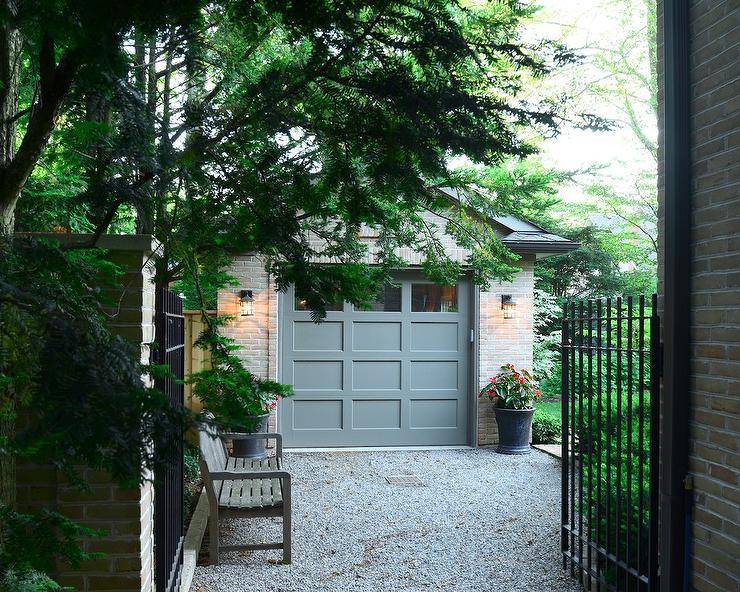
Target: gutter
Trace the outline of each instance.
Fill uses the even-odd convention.
[[[570,241],[556,242],[530,241],[507,241],[503,238],[502,243],[515,252],[538,253],[555,253],[560,254],[573,251],[579,249],[582,244]]]
[[[691,214],[689,70],[689,19],[688,0],[674,0],[663,3],[664,127],[664,188],[665,204],[663,261],[664,265],[663,332],[663,376],[661,397],[660,464],[660,592],[677,592],[688,589],[689,582],[690,550],[688,538],[691,507],[691,483],[688,475],[690,346],[690,258]]]

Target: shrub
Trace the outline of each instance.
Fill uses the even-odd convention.
[[[536,410],[533,418],[532,429],[532,440],[533,444],[554,444],[560,442],[561,432],[561,420],[551,415]]]
[[[184,482],[184,513],[187,518],[197,502],[198,495],[200,490],[200,466],[199,468],[200,457],[198,448],[189,444],[186,441],[184,449],[184,472],[183,476]]]

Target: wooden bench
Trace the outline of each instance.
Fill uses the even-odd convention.
[[[283,549],[283,563],[291,563],[291,475],[282,469],[282,436],[278,433],[261,433],[247,434],[219,433],[215,427],[205,423],[200,429],[199,438],[201,470],[210,506],[209,522],[210,556],[212,564],[219,564],[219,551]],[[221,545],[219,541],[219,518],[224,517],[243,517],[250,518],[283,516],[283,542],[241,545]],[[225,440],[254,438],[276,440],[276,456],[258,460],[228,456]]]

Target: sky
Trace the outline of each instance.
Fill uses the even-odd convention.
[[[593,83],[607,84],[613,79],[608,70],[598,64],[598,55],[615,48],[625,36],[625,31],[643,31],[647,18],[642,0],[540,0],[541,11],[526,28],[525,39],[533,40],[545,38],[559,39],[569,47],[577,49],[584,57],[583,63],[568,66],[542,85],[554,89],[575,84],[582,109],[619,122],[624,120],[624,112],[608,102],[590,95],[589,90]],[[543,140],[540,157],[544,163],[558,169],[575,170],[597,165],[602,167],[598,173],[599,180],[608,180],[610,184],[625,191],[633,190],[636,176],[655,165],[650,156],[627,126],[619,125],[611,131],[599,132],[577,129],[564,125],[559,136]],[[591,200],[580,185],[563,185],[560,197],[568,201]],[[650,111],[641,114],[649,124],[644,127],[651,138],[657,137],[657,126]],[[645,72],[650,71],[646,53],[640,50],[635,56],[635,67]],[[586,184],[589,179],[582,176],[581,182]]]

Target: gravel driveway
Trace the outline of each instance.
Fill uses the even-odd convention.
[[[489,449],[423,451],[286,453],[286,468],[294,475],[293,522],[293,565],[279,565],[280,552],[223,553],[220,566],[198,565],[192,588],[192,592],[287,591],[419,591],[423,590],[528,592],[579,591],[577,584],[562,574],[558,535],[560,478],[559,461],[540,452],[516,457],[498,455]],[[222,522],[222,540],[230,543],[280,539],[279,519],[254,519]],[[389,485],[386,475],[417,474],[424,486]]]

